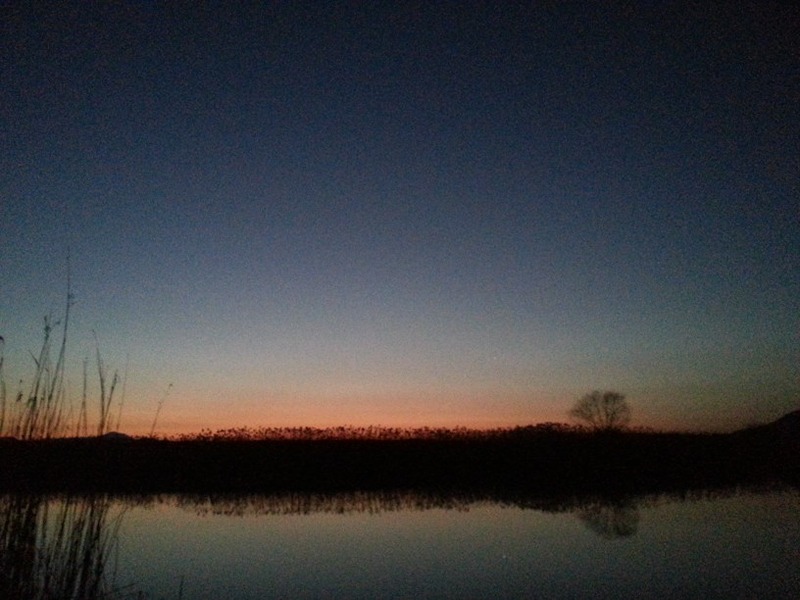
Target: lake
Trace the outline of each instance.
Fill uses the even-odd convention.
[[[795,489],[766,489],[701,491],[622,498],[478,497],[411,492],[229,496],[53,497],[6,495],[0,499],[0,539],[3,597],[101,597],[103,590],[115,589],[113,597],[178,599],[293,598],[662,598],[800,598],[800,492]]]

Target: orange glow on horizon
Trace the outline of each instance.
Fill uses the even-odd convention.
[[[324,428],[347,426],[357,427],[440,428],[496,429],[539,424],[548,422],[572,424],[567,412],[580,394],[574,390],[544,391],[479,391],[468,393],[453,391],[438,392],[430,391],[383,393],[329,393],[262,396],[252,390],[224,393],[214,392],[201,396],[196,391],[178,392],[167,398],[158,416],[154,434],[165,437],[209,430],[305,427]],[[632,427],[663,431],[732,431],[751,424],[752,419],[735,411],[723,414],[708,411],[691,413],[678,404],[667,406],[659,402],[660,394],[635,393],[627,397],[633,411]],[[132,402],[127,403],[119,427],[122,432],[134,435],[150,435],[158,403],[150,400],[145,406]]]
[[[156,422],[155,435],[162,437],[198,433],[203,430],[209,430],[308,427],[323,429],[344,426],[358,427],[433,428],[464,428],[481,430],[533,425],[549,422],[571,424],[566,408],[571,404],[566,402],[555,405],[548,404],[541,407],[527,406],[522,409],[516,406],[492,412],[488,406],[472,411],[431,407],[418,411],[381,406],[373,406],[361,411],[356,410],[351,406],[344,410],[336,406],[319,405],[312,411],[305,405],[290,411],[277,411],[272,407],[257,407],[233,404],[223,407],[209,407],[188,409],[184,406],[165,407]],[[150,435],[154,415],[141,412],[122,417],[120,431],[132,435]],[[683,431],[691,429],[675,420],[639,420],[635,418],[631,426],[666,431]],[[728,430],[739,427],[733,424]]]

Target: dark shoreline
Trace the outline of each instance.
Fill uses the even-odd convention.
[[[632,432],[602,434],[571,431],[543,431],[522,428],[504,435],[474,439],[413,439],[391,440],[357,439],[234,441],[75,438],[34,441],[0,440],[0,492],[137,493],[181,493],[334,492],[397,489],[476,492],[502,496],[539,493],[572,494],[634,494],[780,482],[793,486],[800,485],[800,441],[794,431],[782,432],[767,428],[725,434],[654,433]]]

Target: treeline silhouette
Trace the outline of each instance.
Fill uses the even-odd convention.
[[[130,493],[185,492],[271,492],[276,491],[325,492],[390,489],[487,491],[509,494],[539,492],[577,493],[598,492],[641,493],[755,483],[777,480],[796,485],[800,478],[797,414],[780,426],[775,425],[727,434],[678,433],[641,431],[597,432],[555,424],[485,431],[433,429],[401,430],[380,428],[228,430],[179,439],[75,438],[25,441],[0,439],[0,491],[94,491]]]
[[[431,427],[406,428],[378,426],[341,426],[324,428],[308,427],[243,427],[213,430],[204,429],[197,433],[176,435],[173,439],[179,441],[247,441],[292,440],[310,441],[317,440],[470,440],[495,439],[529,434],[533,432],[553,432],[584,431],[583,427],[548,422],[541,424],[508,428],[483,429]]]

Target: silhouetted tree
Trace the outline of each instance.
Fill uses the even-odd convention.
[[[623,394],[612,391],[599,391],[595,390],[579,399],[568,413],[571,417],[588,425],[596,431],[612,431],[622,429],[631,421],[631,410]]]

